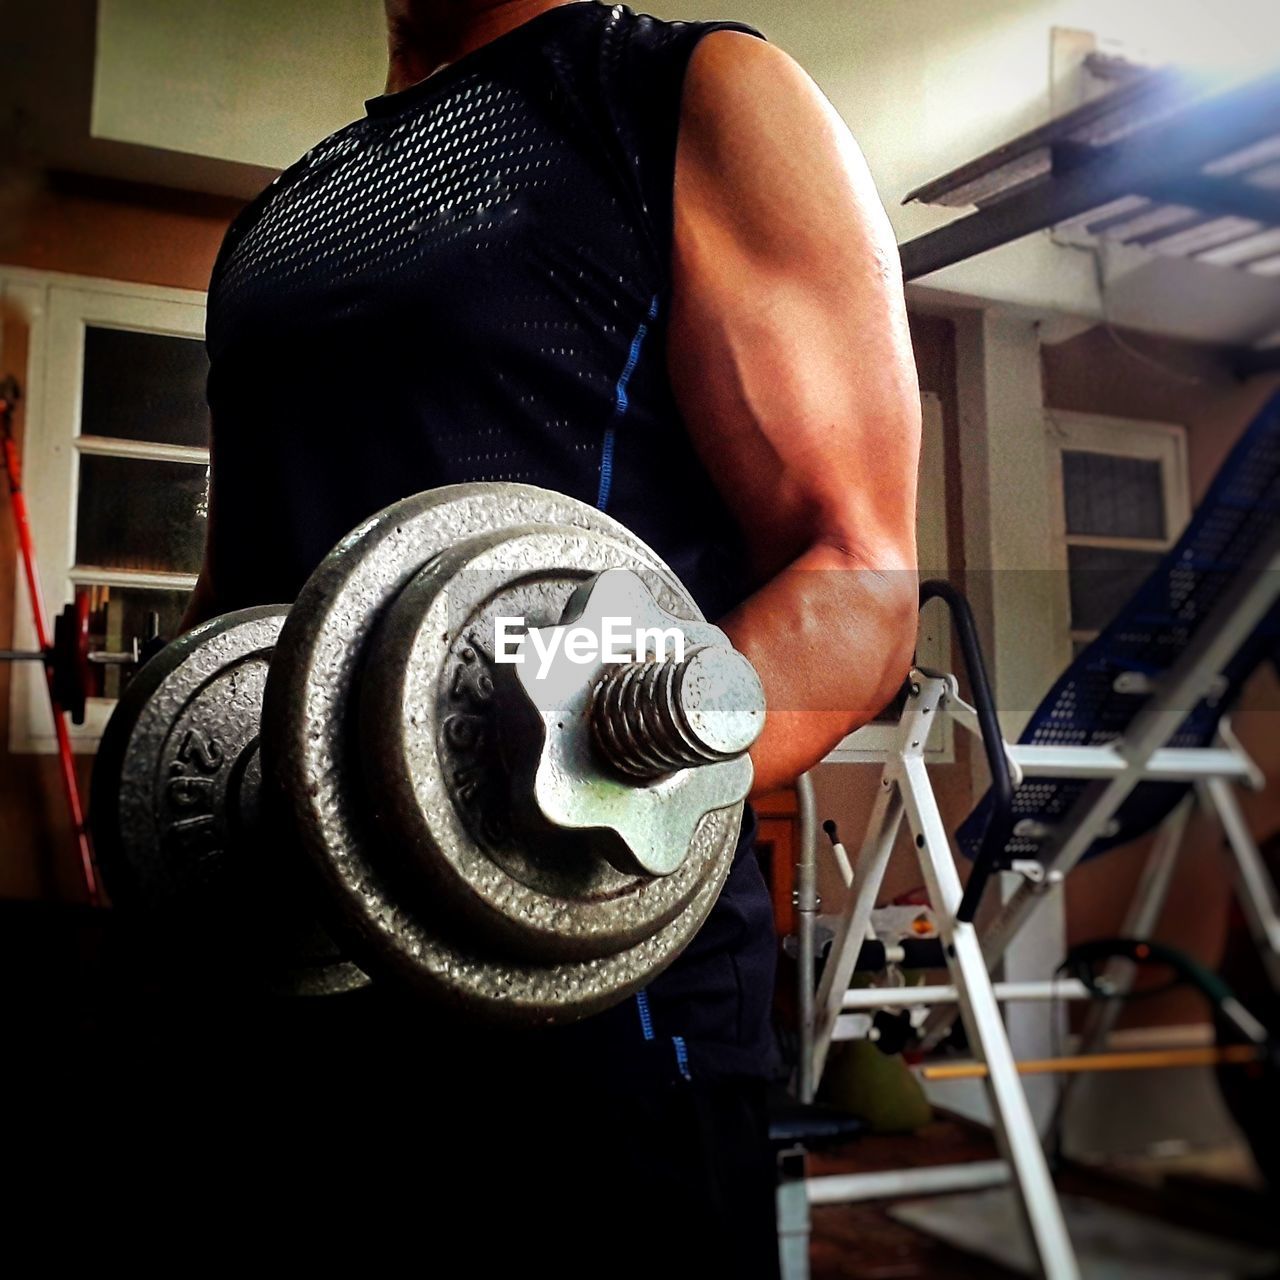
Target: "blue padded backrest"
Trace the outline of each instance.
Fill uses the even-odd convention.
[[[1263,533],[1280,518],[1280,392],[1268,401],[1229,454],[1180,539],[1111,623],[1077,656],[1038,707],[1019,740],[1025,744],[1100,745],[1112,742],[1123,734],[1146,697],[1115,691],[1116,676],[1127,671],[1156,676],[1170,668],[1184,652],[1222,594],[1244,567]],[[1219,720],[1257,665],[1280,648],[1280,605],[1234,654],[1223,672],[1227,685],[1220,695],[1195,706],[1168,745],[1182,748],[1210,744]],[[1087,857],[1136,838],[1158,823],[1187,789],[1186,783],[1145,783],[1136,788],[1117,813],[1117,830],[1093,845]],[[1052,827],[1060,822],[1087,785],[1086,781],[1037,778],[1028,781],[1014,793],[1014,822],[1026,819]],[[975,856],[986,822],[990,796],[985,797],[960,827],[956,839],[965,856]],[[1033,858],[1039,856],[1041,840],[1014,834],[1006,845],[1006,857]]]

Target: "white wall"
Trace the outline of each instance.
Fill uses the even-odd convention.
[[[1050,31],[1055,26],[1089,30],[1125,51],[1201,65],[1243,65],[1280,49],[1280,5],[1271,0],[676,0],[648,6],[664,17],[730,17],[753,23],[807,67],[858,135],[902,241],[938,225],[954,214],[899,203],[906,191],[1045,120],[1050,112]],[[101,137],[283,168],[321,136],[360,113],[362,99],[380,89],[384,57],[379,0],[101,0],[93,129]],[[928,283],[952,294],[1091,315],[1097,312],[1093,270],[1085,255],[1055,246],[1044,233],[937,274]]]
[[[753,23],[809,70],[848,123],[863,148],[901,242],[949,221],[956,213],[899,203],[908,191],[1050,118],[1051,32],[1054,27],[1083,29],[1129,54],[1218,69],[1253,63],[1280,50],[1280,7],[1271,0],[803,0],[680,0],[655,6],[665,16],[732,17]],[[1086,255],[1055,246],[1045,232],[933,275],[927,284],[946,293],[1094,316],[1098,311],[1093,268]]]
[[[382,0],[98,0],[97,47],[91,129],[94,137],[280,169],[293,162],[314,143],[363,112],[363,100],[380,92],[387,72]]]
[[[900,240],[927,230],[952,216],[918,206],[894,207],[908,190],[1046,120],[1050,113],[1050,34],[1053,27],[1081,28],[1130,53],[1205,66],[1239,65],[1280,49],[1280,6],[1267,0],[805,0],[680,0],[655,6],[665,16],[731,17],[752,23],[801,61],[831,98],[860,141],[892,212]]]

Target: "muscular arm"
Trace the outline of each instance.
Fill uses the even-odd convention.
[[[920,426],[918,394],[894,240],[862,157],[840,118],[804,72],[781,51],[743,33],[716,32],[701,41],[687,72],[677,153],[672,307],[667,357],[678,400],[700,455],[743,530],[762,587],[721,623],[762,675],[768,704],[766,729],[753,751],[757,794],[782,785],[821,759],[844,735],[872,718],[891,700],[908,669],[916,632],[915,498]]]

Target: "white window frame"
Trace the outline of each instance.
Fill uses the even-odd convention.
[[[0,266],[0,298],[28,327],[28,360],[23,386],[25,415],[24,474],[41,583],[50,620],[72,599],[77,583],[189,590],[195,585],[194,575],[104,569],[73,563],[79,457],[89,453],[207,463],[208,451],[141,441],[107,441],[80,435],[85,326],[94,325],[195,338],[204,336],[206,294],[193,291]],[[918,498],[918,550],[920,567],[934,574],[947,570],[946,487],[942,406],[936,393],[922,393],[922,451]],[[36,664],[12,664],[9,749],[16,754],[52,754],[57,748],[43,680]],[[851,734],[825,758],[828,763],[879,763],[893,746],[896,725],[872,723]],[[944,610],[923,614],[917,652],[919,663],[936,670],[949,670],[949,638]],[[83,726],[68,725],[77,753],[94,752],[115,701],[91,697]],[[14,645],[19,648],[35,648],[35,636],[22,575],[18,573],[14,601]],[[950,724],[935,736],[927,755],[936,762],[954,759]]]
[[[937,393],[921,393],[922,421],[921,460],[918,480],[917,555],[922,574],[942,577],[948,569],[945,443],[942,404]],[[895,748],[899,731],[897,723],[869,723],[848,736],[824,758],[823,763],[853,764],[882,763]],[[920,629],[917,641],[917,663],[936,671],[950,671],[949,613],[938,606],[920,613]],[[924,757],[932,763],[948,763],[954,760],[953,728],[949,719],[944,718],[933,733]],[[839,636],[833,636],[833,645],[839,644]]]
[[[201,292],[28,270],[0,265],[0,295],[7,313],[21,318],[27,327],[28,355],[23,387],[25,412],[23,467],[38,573],[50,622],[71,598],[78,583],[190,590],[195,575],[102,569],[74,563],[79,458],[88,453],[208,465],[208,450],[140,441],[110,440],[80,435],[85,329],[90,325],[199,339],[204,339],[205,295]],[[11,690],[9,748],[12,753],[49,754],[57,748],[43,677],[37,663],[14,663]],[[80,753],[94,752],[115,701],[91,697],[83,726],[68,725],[74,750]],[[36,640],[25,584],[19,572],[14,599],[14,641],[17,648],[35,648]]]
[[[1177,541],[1188,521],[1191,513],[1186,428],[1180,424],[1055,411],[1046,411],[1045,428],[1049,446],[1050,511],[1053,519],[1053,548],[1061,586],[1058,596],[1062,668],[1072,661],[1074,643],[1091,640],[1096,632],[1071,629],[1068,566],[1068,547],[1075,545],[1164,553]],[[1161,469],[1167,533],[1162,539],[1067,534],[1066,503],[1063,475],[1063,453],[1077,450],[1159,462]]]

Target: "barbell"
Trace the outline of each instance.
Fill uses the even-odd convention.
[[[54,620],[53,640],[47,648],[32,650],[0,649],[0,662],[38,662],[46,668],[54,701],[78,726],[85,723],[87,699],[100,693],[100,682],[93,669],[110,666],[134,668],[161,647],[158,614],[149,614],[146,635],[130,637],[127,649],[113,650],[94,643],[93,620],[102,616],[92,611],[89,590],[77,587],[73,599]]]
[[[764,695],[755,673],[652,549],[607,515],[569,497],[515,483],[481,483],[446,487],[396,502],[355,529],[319,565],[293,604],[240,610],[195,627],[144,665],[124,692],[102,738],[93,779],[91,819],[104,877],[117,905],[146,915],[164,942],[207,957],[215,974],[297,994],[339,993],[376,981],[398,984],[468,1015],[531,1026],[567,1022],[608,1008],[672,963],[707,916],[730,869],[753,771],[747,752],[764,725]]]

